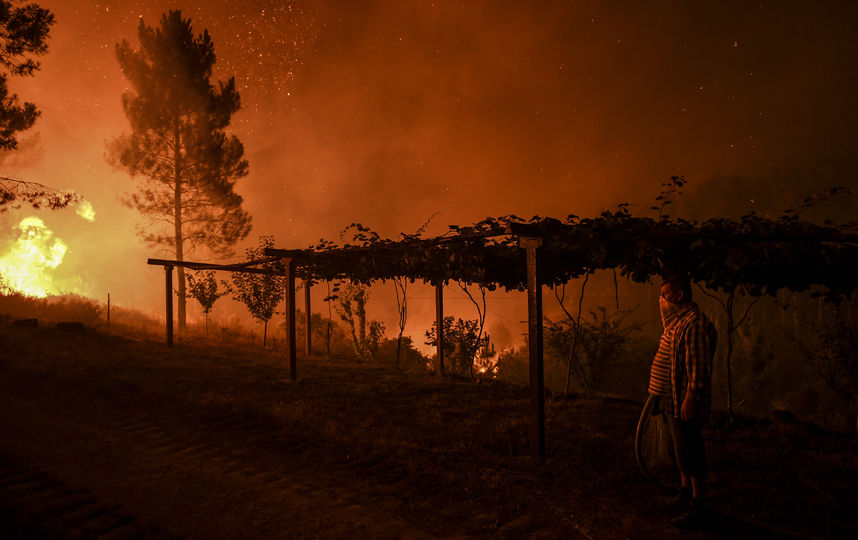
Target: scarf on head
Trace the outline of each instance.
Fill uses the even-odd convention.
[[[691,303],[677,304],[668,302],[663,298],[659,298],[659,306],[664,330],[659,341],[659,346],[651,368],[648,392],[668,396],[672,395],[671,386],[671,376],[675,353],[676,345],[681,332],[677,332],[679,326],[685,315],[691,311],[692,307]]]
[[[660,297],[659,302],[660,311],[664,330],[668,335],[675,336],[677,327],[687,314],[692,311],[696,311],[697,307],[696,303],[692,302],[677,304],[672,303]]]
[[[691,302],[677,304],[671,303],[660,297],[659,303],[666,340],[669,344],[670,374],[670,389],[669,394],[671,398],[668,403],[667,411],[675,416],[684,395],[684,382],[683,371],[681,371],[684,355],[681,345],[682,339],[686,329],[699,313],[697,303]]]

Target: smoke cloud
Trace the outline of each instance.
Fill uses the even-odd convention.
[[[447,2],[419,3],[366,0],[357,2],[189,1],[182,9],[198,31],[210,30],[218,59],[215,78],[237,77],[243,105],[231,128],[245,144],[252,173],[236,186],[255,222],[248,246],[261,234],[274,234],[282,248],[304,247],[322,237],[332,238],[349,223],[361,222],[388,236],[414,231],[437,211],[427,233],[445,232],[447,224],[467,224],[491,215],[590,215],[625,201],[648,207],[664,179],[678,173],[717,195],[720,184],[706,179],[737,176],[765,179],[761,189],[775,189],[779,171],[810,168],[823,157],[854,154],[858,133],[858,42],[858,8],[853,2],[703,3],[649,2]],[[129,130],[119,102],[126,87],[112,49],[123,38],[135,45],[139,17],[154,26],[171,1],[41,1],[58,19],[40,72],[31,80],[13,82],[15,91],[44,111],[19,153],[2,161],[5,174],[80,192],[100,210],[93,224],[54,213],[39,216],[70,245],[66,262],[95,293],[133,306],[160,309],[162,271],[145,266],[145,257],[170,255],[145,248],[134,233],[141,219],[119,201],[135,187],[132,179],[104,163],[105,142]],[[495,309],[513,322],[518,316],[499,306]]]

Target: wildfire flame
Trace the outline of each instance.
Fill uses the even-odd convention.
[[[0,275],[3,281],[3,286],[28,296],[42,297],[58,292],[54,287],[51,272],[61,264],[68,249],[63,241],[54,237],[53,233],[39,217],[26,217],[14,228],[19,231],[17,238],[0,260]]]
[[[95,218],[95,213],[94,209],[89,201],[83,200],[79,205],[78,203],[76,210],[76,214],[87,221],[94,222]]]

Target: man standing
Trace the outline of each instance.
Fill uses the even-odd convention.
[[[702,426],[709,416],[711,404],[711,370],[717,336],[713,325],[692,300],[690,280],[684,276],[667,277],[662,284],[659,302],[664,330],[652,365],[649,392],[662,395],[663,408],[671,430],[677,462],[681,473],[681,486],[677,501],[689,505],[687,512],[672,521],[678,528],[695,529],[703,526],[707,470]]]

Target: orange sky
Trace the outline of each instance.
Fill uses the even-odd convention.
[[[716,2],[458,2],[190,0],[184,2],[54,0],[39,2],[57,15],[48,53],[35,79],[12,82],[13,89],[43,110],[37,125],[21,137],[21,149],[2,158],[2,174],[82,192],[95,208],[97,221],[88,224],[70,212],[38,212],[70,249],[60,273],[90,296],[160,312],[162,271],[145,266],[147,256],[169,256],[145,248],[133,233],[139,217],[118,200],[135,186],[129,177],[104,163],[105,142],[128,130],[119,100],[126,85],[114,56],[113,45],[124,37],[135,45],[138,17],[154,25],[164,10],[180,8],[198,30],[210,29],[218,58],[217,77],[237,76],[244,106],[234,119],[233,131],[244,141],[251,174],[237,185],[254,220],[254,231],[238,253],[262,234],[274,234],[282,247],[303,247],[358,220],[389,236],[413,231],[437,211],[430,234],[443,232],[448,224],[468,224],[490,215],[590,215],[625,201],[648,206],[668,176],[683,173],[693,186],[717,174],[768,175],[774,170],[808,167],[826,155],[855,155],[858,126],[858,36],[858,9],[850,2]],[[23,212],[0,216],[7,239]]]

